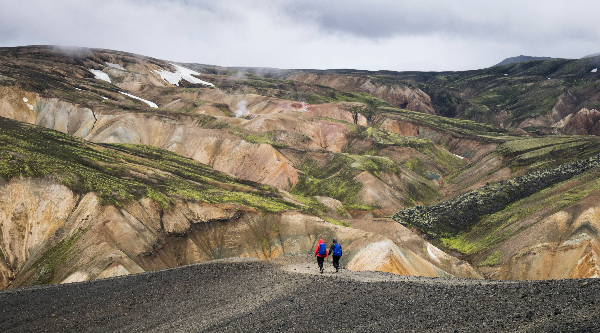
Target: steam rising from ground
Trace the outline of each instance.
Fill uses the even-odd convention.
[[[237,108],[235,112],[235,116],[238,118],[243,117],[250,114],[250,112],[247,108],[247,102],[244,100],[241,101],[236,104]]]

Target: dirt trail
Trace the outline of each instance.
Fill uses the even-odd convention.
[[[337,274],[326,264],[327,273],[317,274],[316,264],[309,255],[262,261],[236,258],[191,265],[183,267],[88,282],[17,289],[0,292],[0,332],[40,331],[83,332],[124,331],[133,332],[283,332],[343,331],[356,332],[388,331],[409,332],[587,332],[600,330],[600,304],[597,300],[600,284],[598,279],[525,282],[513,282],[407,277],[375,272],[350,272],[343,270]]]

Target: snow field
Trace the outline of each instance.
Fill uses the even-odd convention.
[[[150,107],[154,108],[158,108],[157,104],[156,104],[152,102],[138,97],[124,92],[120,92],[120,93],[130,97],[144,102],[150,106]]]
[[[174,64],[170,64],[177,69],[174,73],[165,70],[157,71],[159,70],[153,71],[160,75],[162,79],[166,81],[171,84],[178,86],[179,80],[183,79],[189,82],[197,84],[202,84],[210,86],[214,86],[213,84],[196,78],[191,75],[199,75],[200,73],[194,71],[181,66],[176,65]]]
[[[90,72],[92,72],[95,76],[96,80],[97,79],[103,80],[107,82],[112,83],[108,75],[108,74],[105,73],[99,70],[91,69],[90,68]]]

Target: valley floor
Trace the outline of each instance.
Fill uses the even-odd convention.
[[[296,256],[263,261],[243,259],[222,260],[163,270],[87,282],[15,289],[0,292],[0,332],[48,331],[97,332],[116,331],[139,332],[185,332],[208,331],[243,332],[298,332],[331,331],[371,332],[375,331],[426,332],[596,332],[600,329],[600,279],[557,280],[525,282],[410,277],[378,272],[353,272],[342,269],[335,274],[330,261],[325,263],[325,274],[319,274],[316,264],[310,256]]]

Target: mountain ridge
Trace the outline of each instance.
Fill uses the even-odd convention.
[[[556,59],[551,57],[536,56],[532,56],[518,55],[520,56],[510,57],[505,59],[499,63],[491,67],[503,66],[504,65],[521,62],[539,60],[551,60]]]
[[[438,205],[473,191],[482,193],[500,183],[597,155],[596,121],[594,59],[533,61],[474,71],[437,73],[345,70],[257,71],[180,63],[193,78],[213,85],[197,84],[184,78],[173,84],[162,76],[176,76],[179,69],[167,61],[115,51],[95,49],[65,54],[55,47],[0,48],[0,112],[6,145],[0,149],[0,201],[6,205],[0,241],[0,268],[4,288],[40,283],[75,282],[235,256],[266,258],[310,253],[317,239],[338,238],[349,252],[342,264],[355,270],[372,270],[424,276],[518,279],[582,278],[594,276],[599,270],[596,260],[596,220],[583,218],[596,211],[597,186],[589,172],[535,191],[511,203],[505,210],[478,218],[464,232],[436,236],[415,224],[405,227],[387,218],[404,208]],[[527,254],[535,248],[540,258],[562,258],[556,271],[520,269],[541,266],[541,260]],[[554,118],[563,124],[561,128],[543,127],[544,119]],[[75,142],[86,147],[71,158],[66,152]],[[43,219],[36,218],[37,206],[51,207]],[[58,192],[73,198],[58,206],[55,197]],[[561,203],[551,207],[541,204],[554,200]],[[496,113],[496,105],[513,109]],[[588,230],[581,235],[571,224]],[[565,226],[555,231],[552,220]],[[46,143],[39,136],[53,138]]]

